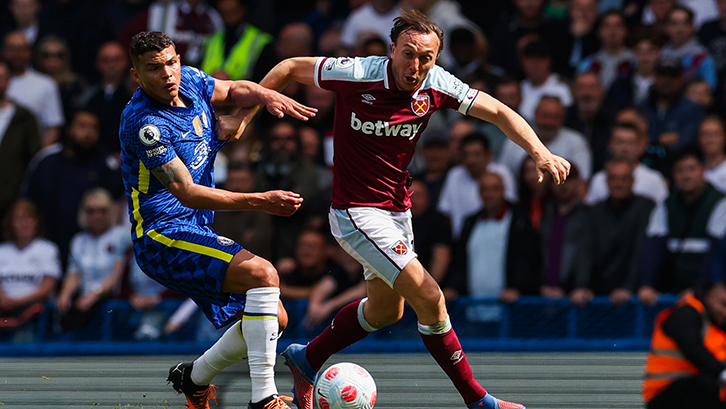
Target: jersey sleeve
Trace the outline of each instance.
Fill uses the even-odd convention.
[[[171,129],[161,118],[149,115],[145,115],[138,120],[135,125],[128,130],[130,134],[126,139],[127,150],[142,161],[146,169],[152,169],[164,164],[174,159],[177,155],[171,143]]]
[[[373,71],[382,69],[372,64],[374,62],[372,58],[349,57],[320,57],[316,63],[315,69],[314,82],[317,87],[333,91],[340,91],[343,87],[345,83],[358,82],[363,82],[368,78],[377,76]],[[376,64],[383,67],[383,64]]]
[[[472,88],[455,76],[438,66],[434,66],[430,71],[428,80],[432,89],[436,91],[440,99],[439,104],[442,108],[454,109],[467,116],[480,90]]]
[[[182,82],[187,82],[196,90],[200,91],[203,96],[207,101],[211,101],[215,85],[215,79],[206,73],[194,67],[186,66],[182,66]]]

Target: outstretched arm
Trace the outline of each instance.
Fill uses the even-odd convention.
[[[531,127],[520,115],[499,101],[484,92],[479,92],[470,110],[469,115],[495,124],[513,141],[523,148],[536,162],[539,182],[543,181],[544,173],[549,172],[557,184],[562,184],[570,172],[570,165],[568,161],[551,153],[540,140]]]
[[[170,161],[150,170],[160,182],[185,206],[195,209],[218,210],[258,210],[281,216],[290,216],[299,208],[303,200],[299,194],[280,190],[256,193],[245,193],[233,192],[201,185],[195,184],[187,168],[180,158],[176,157]]]
[[[311,117],[315,116],[317,109],[306,106],[272,89],[261,86],[253,82],[243,80],[237,81],[228,81],[216,79],[212,102],[215,104],[236,105],[242,109],[234,115],[219,118],[217,129],[217,135],[220,140],[225,140],[231,138],[238,139],[248,122],[244,120],[251,108],[256,107],[255,112],[265,104],[271,114],[281,118],[286,114],[303,121],[307,121]]]
[[[278,91],[282,91],[289,83],[293,81],[308,85],[314,85],[314,73],[315,65],[320,57],[297,57],[284,60],[276,65],[260,82],[259,86],[265,89]],[[239,121],[239,130],[236,134],[231,136],[231,139],[238,139],[241,135],[245,127],[249,124],[256,113],[261,109],[264,104],[259,102],[252,105],[239,105],[243,108],[231,118],[226,119],[232,121]],[[267,104],[269,111],[274,115],[281,116],[274,103],[272,105]],[[314,108],[309,108],[314,110],[313,114],[307,116],[313,116],[318,110]],[[222,134],[218,133],[220,140]]]

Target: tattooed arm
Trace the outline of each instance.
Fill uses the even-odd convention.
[[[272,191],[256,193],[245,193],[233,192],[201,185],[195,184],[187,168],[180,158],[176,157],[170,161],[150,170],[156,177],[184,206],[195,209],[218,210],[260,210],[277,215],[286,216],[292,215],[300,206],[303,200],[299,194],[286,191]]]

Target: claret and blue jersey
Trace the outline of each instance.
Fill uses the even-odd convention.
[[[150,169],[160,166],[177,157],[186,165],[195,183],[207,186],[214,186],[213,175],[214,156],[225,142],[217,139],[214,133],[214,111],[211,100],[215,84],[214,78],[195,68],[182,66],[180,93],[188,107],[167,106],[151,98],[139,87],[123,112],[120,130],[122,170],[129,206],[129,214],[133,228],[132,237],[136,239],[157,226],[169,223],[185,223],[203,225],[211,223],[213,219],[213,211],[186,208],[150,173]]]

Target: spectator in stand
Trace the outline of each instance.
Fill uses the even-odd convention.
[[[541,276],[539,292],[543,296],[550,298],[561,298],[566,297],[575,289],[583,286],[581,273],[583,260],[582,254],[583,250],[582,240],[587,231],[588,211],[582,200],[582,196],[584,182],[581,178],[576,166],[572,166],[568,177],[564,183],[559,185],[550,182],[553,201],[547,202],[539,230],[541,241],[540,251],[542,256]]]
[[[220,235],[230,238],[254,254],[269,260],[272,255],[273,223],[272,215],[263,212],[231,211],[217,211],[212,226]],[[230,162],[227,168],[227,177],[224,183],[224,189],[234,192],[249,193],[257,191],[257,182],[255,174],[249,166],[242,162]]]
[[[666,163],[661,170],[664,174],[669,174],[668,167],[669,157],[676,151],[695,142],[697,127],[703,115],[703,109],[700,105],[689,100],[683,95],[684,89],[683,68],[679,59],[672,57],[662,57],[656,67],[656,79],[648,99],[643,106],[648,118],[650,143],[661,147],[666,153]]]
[[[104,12],[108,2],[101,1],[58,0],[60,1],[43,1],[43,7],[40,19],[48,24],[50,32],[62,38],[67,42],[72,60],[71,65],[77,73],[92,83],[98,79],[95,70],[96,53],[102,44],[115,39],[114,25],[110,20],[115,20],[118,16],[110,16]]]
[[[511,77],[504,77],[493,86],[493,96],[500,101],[518,113],[522,101],[522,97],[520,83],[515,79]],[[504,143],[508,139],[505,133],[495,125],[491,123],[483,121],[477,124],[477,130],[486,135],[489,141],[491,150],[493,151],[495,161],[499,161]]]
[[[705,113],[710,113],[715,112],[714,99],[713,91],[706,80],[697,77],[687,82],[684,91],[686,98],[701,105]]]
[[[200,67],[205,72],[217,78],[222,79],[238,80],[243,79],[259,82],[264,76],[277,62],[274,40],[270,34],[264,32],[247,20],[248,12],[245,0],[218,0],[216,6],[217,10],[221,16],[224,27],[218,30],[206,41]]]
[[[340,246],[334,245],[331,249],[332,253],[331,259],[342,268],[328,271],[323,276],[313,287],[309,300],[304,322],[304,326],[311,332],[316,332],[317,325],[328,322],[333,315],[341,308],[349,303],[362,298],[366,296],[366,282],[363,278],[361,265]]]
[[[538,136],[551,152],[566,159],[577,166],[583,179],[589,180],[591,173],[592,155],[589,145],[582,134],[569,128],[564,127],[565,108],[559,98],[551,96],[543,96],[535,112],[534,127]],[[504,144],[499,162],[509,168],[516,178],[523,160],[527,155],[526,151],[508,139]]]
[[[14,31],[7,34],[4,38],[2,50],[2,56],[7,62],[12,76],[6,94],[8,98],[30,110],[37,117],[43,146],[51,145],[59,140],[61,127],[64,123],[63,109],[58,86],[52,78],[36,71],[29,67],[32,60],[32,50],[31,45],[21,31]]]
[[[578,73],[589,71],[599,74],[602,86],[605,90],[609,89],[613,82],[628,75],[634,70],[635,64],[635,58],[632,51],[626,45],[626,39],[628,35],[628,29],[626,25],[625,18],[619,11],[609,11],[601,16],[598,25],[598,36],[602,45],[601,49],[583,61],[578,67]]]
[[[699,127],[698,134],[698,144],[704,159],[705,172],[704,177],[710,183],[718,190],[726,194],[726,125],[724,125],[724,121],[720,116],[712,114],[703,119]]]
[[[593,153],[593,171],[598,171],[602,169],[605,161],[605,153],[609,136],[616,110],[614,106],[605,100],[605,90],[601,84],[599,76],[594,72],[588,71],[576,75],[573,85],[573,95],[575,103],[567,109],[564,126],[582,133],[589,143]]]
[[[281,298],[289,300],[305,299],[309,299],[314,285],[327,273],[333,270],[340,269],[329,257],[330,251],[327,238],[322,232],[314,230],[303,230],[297,237],[297,244],[295,250],[295,266],[293,270],[281,276],[280,284]]]
[[[41,6],[42,7],[40,0],[10,0],[9,7],[10,14],[7,20],[0,20],[0,22],[4,23],[2,28],[0,28],[0,35],[4,35],[11,31],[21,31],[24,35],[30,44],[34,44],[50,32],[47,25],[40,21]]]
[[[678,4],[677,0],[647,0],[647,4],[643,8],[640,21],[638,21],[633,25],[636,27],[635,31],[635,35],[639,35],[642,31],[650,31],[655,33],[658,35],[667,37],[668,17],[670,13]]]
[[[133,335],[135,339],[139,340],[144,339],[149,340],[158,339],[163,333],[163,326],[167,317],[164,311],[156,310],[156,308],[163,299],[164,293],[168,290],[164,286],[147,276],[141,269],[133,258],[129,262],[129,269],[128,278],[129,288],[131,292],[128,299],[132,309],[141,313],[141,317],[140,322]]]
[[[61,273],[58,247],[50,241],[42,238],[41,221],[36,207],[28,200],[20,199],[13,203],[3,220],[4,242],[0,243],[0,338],[12,336],[19,340],[27,341],[32,340],[31,332],[36,329],[32,323],[45,309],[45,305],[53,295]]]
[[[651,87],[655,81],[655,67],[660,57],[661,43],[660,39],[654,34],[649,32],[644,32],[635,40],[634,44],[635,70],[630,72],[629,74],[614,81],[607,93],[607,100],[613,105],[617,106],[642,105],[647,99]]]
[[[539,183],[535,162],[531,157],[527,156],[522,162],[517,180],[519,204],[529,215],[533,228],[537,231],[539,231],[545,208],[551,197],[550,183]]]
[[[455,65],[462,67],[462,61],[455,62],[454,55],[455,48],[453,45],[458,31],[462,29],[467,31],[473,35],[477,50],[473,56],[481,56],[483,62],[487,59],[483,49],[485,39],[481,28],[469,19],[466,15],[462,14],[459,2],[455,0],[407,0],[408,5],[418,9],[426,15],[429,19],[440,27],[447,35],[444,36],[444,45],[437,61],[437,63],[459,78],[464,79],[467,73],[451,69]]]
[[[683,71],[683,76],[686,81],[699,77],[706,80],[714,91],[717,87],[718,81],[714,60],[710,55],[705,47],[699,43],[694,26],[694,15],[692,11],[685,7],[681,6],[676,6],[669,14],[667,28],[669,42],[665,44],[661,52],[663,57],[675,57],[681,60]]]
[[[72,240],[68,267],[58,297],[57,304],[62,330],[67,331],[87,325],[102,302],[118,292],[126,264],[124,256],[131,245],[131,239],[128,229],[122,226],[114,226],[117,216],[113,198],[104,188],[96,188],[89,191],[83,196],[78,216],[78,223],[84,230],[75,235]]]
[[[632,176],[634,180],[632,190],[634,194],[650,199],[657,204],[661,204],[669,195],[668,183],[661,173],[642,164],[640,160],[647,148],[647,137],[638,131],[637,126],[632,123],[624,123],[618,123],[613,127],[607,149],[612,159],[629,163],[633,170]],[[611,196],[609,191],[608,174],[603,170],[596,173],[591,179],[586,202],[591,205],[606,199]]]
[[[534,118],[535,113],[540,101],[543,96],[553,96],[559,98],[563,106],[568,107],[573,104],[573,98],[569,85],[561,80],[560,76],[551,71],[551,67],[553,59],[549,46],[544,41],[533,41],[526,45],[521,54],[521,61],[525,74],[525,78],[521,84],[522,101],[519,107],[519,113],[526,119],[531,122]]]
[[[412,217],[412,227],[416,240],[415,250],[420,262],[438,283],[442,284],[448,271],[452,252],[451,227],[449,220],[435,208],[435,202],[431,201],[426,185],[420,180],[414,179],[409,189],[413,192],[411,196],[412,205],[411,209]]]
[[[128,24],[121,34],[122,48],[128,51],[128,46],[133,35],[142,31],[162,31],[174,41],[177,52],[181,57],[184,64],[198,67],[201,62],[203,44],[206,37],[224,28],[222,18],[219,13],[204,0],[158,0],[150,4],[147,9]]]
[[[102,149],[110,153],[120,153],[119,130],[121,113],[130,99],[133,91],[130,86],[129,70],[131,65],[129,60],[128,53],[119,42],[112,41],[103,44],[98,51],[96,67],[100,77],[100,81],[88,89],[81,99],[79,106],[96,113],[100,122],[100,137],[99,144]]]
[[[373,0],[364,3],[364,4],[351,12],[343,22],[340,37],[340,41],[343,47],[347,49],[349,53],[353,51],[360,36],[365,33],[372,32],[384,39],[388,39],[395,18],[401,15],[401,10],[396,0]]]
[[[318,191],[319,181],[317,170],[315,165],[303,160],[300,153],[300,137],[298,128],[290,121],[277,121],[270,130],[266,148],[256,170],[256,176],[260,191],[279,189],[295,192],[306,198],[313,198]],[[307,205],[303,204],[295,214],[289,217],[273,216],[274,235],[273,242],[273,260],[292,257],[295,251],[297,236],[304,228],[309,212]]]
[[[580,62],[597,51],[600,47],[600,40],[598,39],[596,27],[598,19],[598,0],[572,0],[570,5],[569,14],[569,46],[570,52],[568,60],[570,72],[574,72]]]
[[[99,123],[97,116],[91,112],[79,110],[74,113],[66,133],[67,137],[62,146],[42,151],[33,161],[26,175],[22,195],[33,201],[39,209],[44,221],[44,227],[47,237],[59,246],[61,253],[61,260],[68,260],[68,250],[71,239],[80,229],[77,216],[83,194],[92,187],[103,187],[110,191],[115,198],[121,197],[123,189],[118,163],[98,149]]]
[[[492,29],[490,62],[494,65],[502,68],[510,75],[520,78],[525,74],[524,63],[521,59],[523,49],[531,42],[535,41],[553,45],[554,53],[551,57],[552,71],[565,75],[569,73],[568,66],[569,48],[559,46],[567,44],[568,34],[565,28],[559,24],[545,19],[542,14],[545,4],[545,0],[514,0],[515,11],[507,18],[502,20]]]
[[[706,257],[715,241],[724,239],[726,227],[726,198],[704,178],[703,158],[697,149],[686,148],[678,152],[673,161],[673,176],[675,187],[663,206],[656,209],[647,230],[648,239],[642,258],[648,262],[643,264],[642,285],[638,293],[639,298],[644,304],[649,305],[655,302],[659,292],[672,293],[681,293],[692,288],[700,278]]]
[[[70,65],[71,60],[68,47],[65,41],[61,38],[54,35],[49,35],[41,39],[38,43],[36,49],[36,65],[37,70],[53,78],[58,87],[63,108],[64,118],[70,118],[72,113],[79,105],[80,98],[88,86],[87,82],[81,77],[73,71]],[[115,137],[118,139],[118,132]]]
[[[440,195],[443,185],[450,168],[451,160],[451,152],[448,142],[442,138],[437,136],[432,136],[423,141],[420,153],[424,164],[422,170],[418,173],[414,175],[414,180],[419,180],[425,187],[430,200],[434,208],[439,203]]]
[[[388,56],[388,44],[383,38],[376,36],[370,36],[361,43],[359,47],[360,50],[359,55],[363,57],[368,56]]]
[[[715,67],[720,80],[726,79],[726,0],[716,0],[715,2],[719,11],[718,16],[712,16],[713,19],[703,24],[698,32],[698,39],[708,50],[714,60]]]
[[[478,212],[467,217],[463,224],[462,232],[455,247],[451,270],[446,281],[449,292],[458,295],[469,295],[477,297],[496,297],[507,303],[516,302],[520,295],[532,294],[536,293],[536,279],[539,269],[539,242],[526,213],[505,200],[504,185],[500,175],[493,173],[485,173],[479,176],[479,190],[484,207]]]
[[[487,40],[480,31],[476,31],[465,27],[460,27],[451,31],[450,36],[450,45],[448,46],[451,56],[451,61],[446,69],[453,74],[467,83],[489,93],[493,91],[494,87],[502,78],[504,74],[503,70],[488,63],[489,44]],[[481,82],[478,84],[472,84],[478,81]]]
[[[492,154],[489,148],[487,137],[479,133],[473,133],[463,138],[461,145],[463,156],[462,164],[455,166],[449,171],[443,184],[438,204],[438,210],[450,219],[452,235],[454,239],[458,238],[465,219],[482,208],[482,198],[478,191],[479,177],[485,173],[495,173],[499,175],[504,186],[505,196],[508,202],[516,204],[517,194],[515,180],[511,173],[505,166],[492,162]]]
[[[3,170],[0,174],[0,221],[19,194],[22,181],[33,156],[40,150],[40,139],[37,124],[35,117],[31,112],[15,103],[7,97],[6,92],[11,76],[8,64],[0,59],[0,162]]]
[[[596,295],[608,295],[611,303],[616,305],[626,302],[637,290],[640,283],[640,268],[647,224],[655,205],[654,201],[634,193],[633,189],[635,168],[631,159],[612,159],[606,164],[607,182],[609,194],[608,198],[593,205],[589,210],[589,217],[586,223],[588,232],[582,237],[583,245],[583,266],[582,277],[586,289]],[[577,296],[573,295],[573,302],[578,303],[587,299],[590,295]]]

